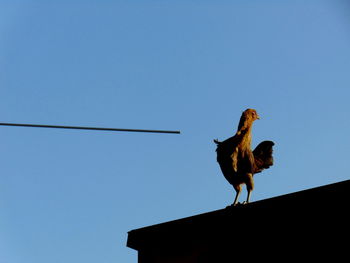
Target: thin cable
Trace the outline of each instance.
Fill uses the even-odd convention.
[[[8,123],[0,123],[1,126],[23,127],[40,128],[47,128],[68,129],[87,130],[108,131],[129,132],[133,132],[154,133],[161,133],[176,134],[180,134],[180,131],[162,130],[156,130],[136,129],[131,129],[111,128],[90,127],[72,126],[68,126],[50,125],[32,124],[28,124]]]

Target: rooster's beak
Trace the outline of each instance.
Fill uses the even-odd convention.
[[[259,115],[256,116],[257,120],[261,120],[260,119]]]

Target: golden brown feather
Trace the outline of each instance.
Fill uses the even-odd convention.
[[[242,113],[236,134],[222,142],[215,140],[214,141],[217,145],[217,160],[224,176],[230,184],[232,184],[236,192],[236,194],[233,205],[237,204],[239,195],[243,184],[246,185],[248,193],[246,203],[248,203],[250,199],[250,194],[254,187],[253,175],[256,173],[260,173],[263,169],[266,169],[273,165],[272,146],[275,144],[271,141],[265,141],[259,144],[253,151],[251,150],[252,134],[252,126],[254,121],[260,119],[255,109],[247,109]]]

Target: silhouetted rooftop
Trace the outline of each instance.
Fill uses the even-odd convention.
[[[312,246],[324,244],[324,236],[332,236],[334,243],[337,234],[348,231],[350,190],[350,180],[345,181],[258,201],[243,205],[232,207],[159,224],[130,231],[128,237],[127,246],[137,250],[143,255],[148,255],[139,258],[139,262],[168,262],[169,257],[173,258],[180,253],[182,255],[194,255],[194,253],[199,257],[210,259],[215,255],[215,261],[219,255],[227,260],[234,251],[248,252],[246,247],[266,250],[269,246],[278,247],[292,240],[297,240],[297,246],[302,247],[311,242]],[[159,261],[151,260],[156,255],[163,259]],[[191,261],[186,262],[208,262],[206,261]],[[185,262],[181,260],[172,262]]]

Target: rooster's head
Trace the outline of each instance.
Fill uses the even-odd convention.
[[[245,119],[250,119],[248,120],[254,121],[260,119],[260,118],[255,109],[249,109],[245,110],[242,114],[242,118],[244,116]]]

